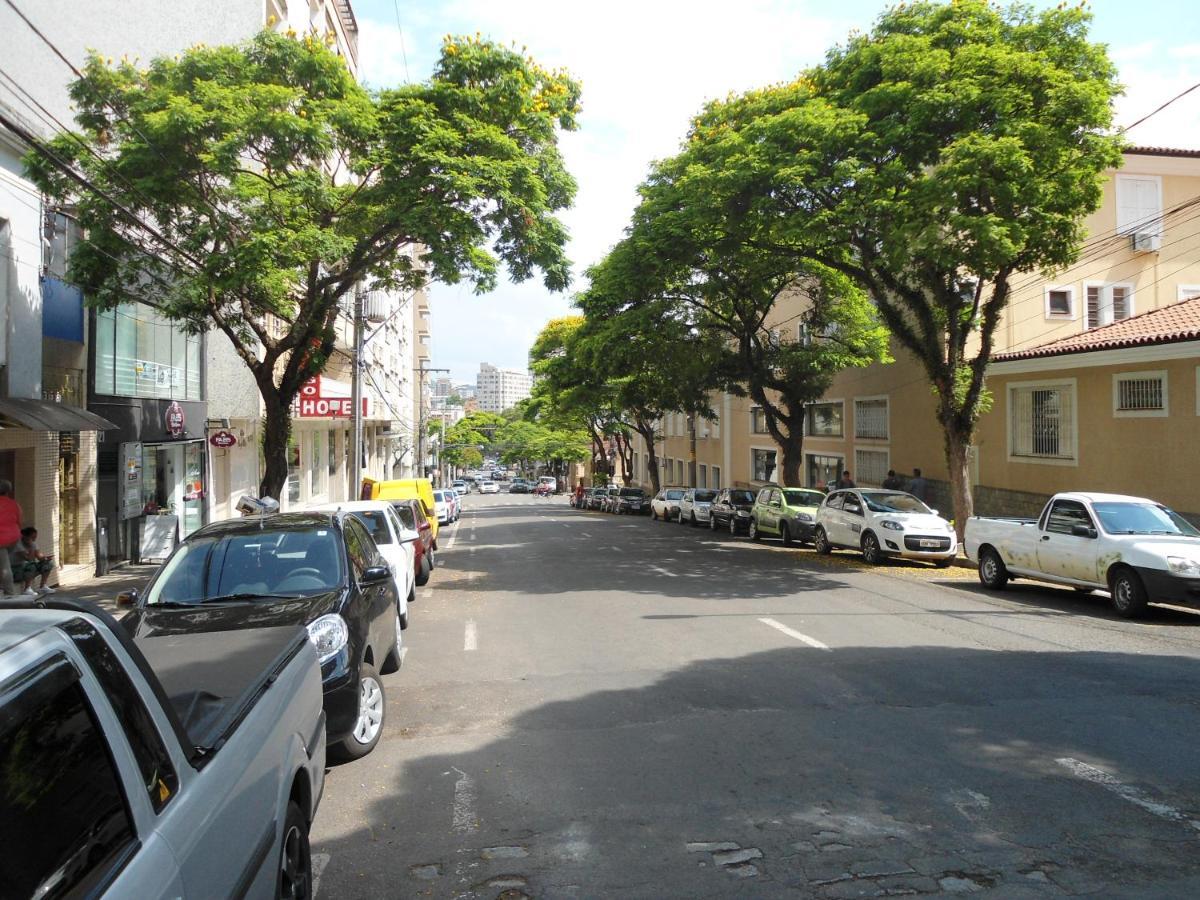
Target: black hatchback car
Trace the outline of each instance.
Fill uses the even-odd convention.
[[[384,724],[385,700],[381,675],[397,671],[403,660],[399,614],[399,595],[389,568],[363,525],[348,513],[288,513],[222,521],[199,529],[182,542],[159,569],[122,623],[134,637],[188,632],[194,628],[218,632],[224,622],[232,629],[248,622],[258,626],[305,624],[321,665],[328,746],[346,759],[364,756],[376,747]]]
[[[755,493],[751,490],[732,488],[727,488],[722,490],[711,506],[709,523],[712,530],[723,528],[734,534],[748,530],[752,510],[755,500]]]

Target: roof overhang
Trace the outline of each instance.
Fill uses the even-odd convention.
[[[117,426],[100,416],[86,410],[48,401],[22,398],[0,398],[0,428],[11,427],[25,428],[32,431],[49,432],[101,431],[115,430]]]
[[[1181,359],[1200,358],[1200,340],[1185,340],[1168,343],[1164,342],[1089,351],[1080,351],[1014,359],[994,361],[988,365],[987,372],[989,376],[998,376],[1039,372],[1046,372]]]

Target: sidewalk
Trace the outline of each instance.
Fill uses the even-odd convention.
[[[96,603],[110,613],[122,613],[123,609],[118,608],[115,601],[117,594],[132,589],[143,590],[150,577],[158,568],[158,564],[127,564],[111,571],[108,575],[96,577],[69,587],[59,588],[55,596],[87,600]]]

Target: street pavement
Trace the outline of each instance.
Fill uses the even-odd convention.
[[[985,594],[969,571],[896,565],[870,571],[846,555],[827,562],[814,554],[649,520],[572,511],[564,498],[471,495],[458,525],[442,531],[438,568],[412,608],[405,667],[385,680],[388,704],[384,739],[367,759],[331,768],[312,836],[319,897],[656,898],[930,895],[1200,897],[1200,613],[1159,607],[1142,623],[1115,619],[1103,597],[1019,583],[1003,594]]]

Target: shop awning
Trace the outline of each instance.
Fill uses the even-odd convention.
[[[117,426],[100,416],[83,409],[42,400],[19,398],[0,398],[0,427],[21,427],[36,431],[62,432],[115,430]]]

